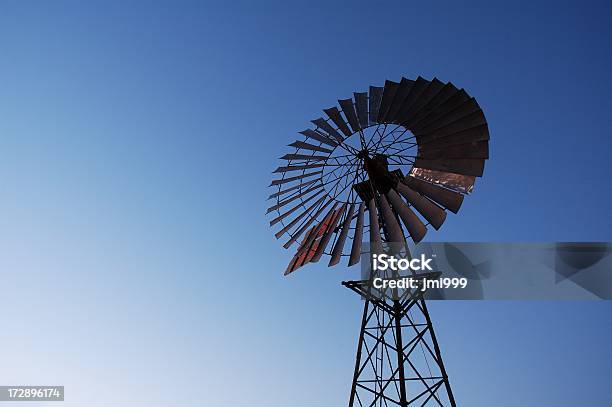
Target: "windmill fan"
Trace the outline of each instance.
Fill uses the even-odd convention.
[[[275,237],[286,237],[285,249],[297,243],[297,251],[285,271],[285,276],[309,262],[317,262],[325,255],[329,256],[329,267],[337,264],[346,256],[350,267],[359,262],[364,240],[374,243],[387,242],[404,242],[409,236],[415,243],[422,240],[429,226],[439,230],[449,211],[457,213],[465,196],[472,191],[476,177],[482,176],[488,153],[489,134],[486,119],[476,100],[465,91],[435,78],[430,81],[419,77],[415,80],[402,78],[400,82],[386,81],[384,87],[369,86],[369,92],[355,93],[353,98],[338,100],[339,105],[323,110],[326,116],[312,120],[314,127],[300,132],[304,137],[288,145],[294,150],[280,158],[287,161],[273,172],[280,175],[270,183],[275,191],[268,197],[276,202],[267,211],[274,216],[269,225],[278,229]]]

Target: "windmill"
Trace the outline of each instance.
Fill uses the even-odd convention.
[[[423,239],[429,227],[439,230],[449,212],[458,213],[465,196],[472,192],[476,177],[481,177],[488,154],[489,133],[486,119],[476,100],[465,91],[435,78],[430,81],[418,76],[415,80],[402,78],[400,82],[386,80],[384,87],[370,86],[368,92],[354,93],[352,98],[338,100],[338,105],[324,110],[325,116],[312,120],[313,127],[300,132],[303,137],[289,145],[294,150],[280,158],[287,161],[273,172],[278,175],[270,185],[275,191],[268,197],[275,202],[268,210],[276,238],[285,238],[284,247],[296,246],[296,252],[285,271],[285,276],[307,264],[329,257],[328,266],[335,266],[344,259],[349,267],[359,263],[363,253],[387,243],[412,241],[416,244]],[[452,406],[456,404],[425,300],[420,290],[408,290],[401,296],[372,296],[367,289],[367,280],[352,280],[342,284],[365,298],[348,406]]]

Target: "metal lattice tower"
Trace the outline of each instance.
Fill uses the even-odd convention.
[[[350,396],[349,406],[411,406],[415,405],[456,406],[455,401],[423,294],[420,290],[411,290],[398,299],[382,298],[370,295],[366,282],[350,281],[342,284],[361,295],[365,300],[354,373]]]

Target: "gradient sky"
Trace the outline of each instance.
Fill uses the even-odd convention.
[[[431,239],[451,241],[612,241],[610,165],[611,135],[611,8],[609,2],[530,2],[524,5],[483,2],[338,2],[271,3],[2,1],[0,5],[0,270],[3,284],[0,385],[53,384],[66,385],[66,406],[338,406],[347,402],[360,317],[361,301],[338,283],[357,276],[358,270],[314,264],[285,279],[281,274],[291,256],[272,236],[264,216],[271,174],[285,148],[320,110],[373,84],[419,75],[453,82],[477,98],[489,121],[492,155],[474,193]],[[455,393],[461,406],[602,406],[612,404],[610,385],[612,306],[609,302],[443,302],[429,306]]]

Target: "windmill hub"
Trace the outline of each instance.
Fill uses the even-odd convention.
[[[376,154],[371,158],[366,156],[364,159],[364,167],[368,174],[369,178],[373,185],[379,193],[386,194],[397,185],[398,180],[393,177],[389,170],[389,165],[387,157],[382,154]]]
[[[361,160],[365,160],[365,159],[369,158],[369,151],[366,149],[362,149],[364,150],[359,151],[357,155],[357,157],[361,159]]]

